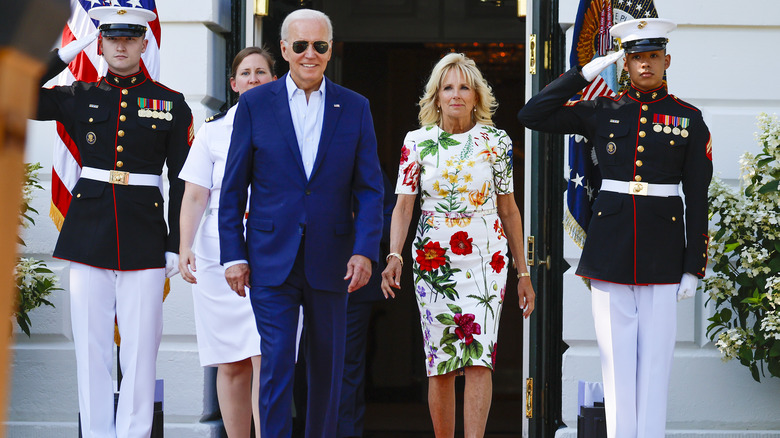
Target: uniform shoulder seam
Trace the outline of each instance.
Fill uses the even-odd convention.
[[[670,95],[673,99],[676,102],[680,105],[684,107],[688,108],[699,113],[701,112],[701,110],[687,102],[686,102],[674,95]]]

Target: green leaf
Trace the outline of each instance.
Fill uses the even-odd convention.
[[[767,368],[771,375],[775,376],[776,377],[780,377],[780,362],[779,360],[775,360],[773,361],[769,361],[767,365]]]
[[[467,357],[469,356],[475,359],[479,359],[482,355],[484,351],[484,349],[481,343],[475,340],[469,345],[468,345],[466,349]]]
[[[753,351],[751,347],[747,345],[742,345],[739,350],[738,353],[738,357],[743,361],[747,363],[749,363],[753,362]]]
[[[758,369],[755,363],[754,363],[752,364],[751,364],[749,368],[750,368],[751,374],[754,379],[756,382],[760,382],[760,379]]]
[[[455,348],[452,344],[445,345],[447,346],[442,347],[441,351],[451,356],[453,356],[457,355],[457,352]]]
[[[769,352],[769,356],[772,357],[780,357],[780,341],[775,341],[772,346]]]
[[[456,334],[452,333],[447,333],[442,336],[440,343],[443,346],[447,344],[451,344],[457,341],[458,340],[458,336]]]
[[[463,313],[462,308],[454,304],[448,303],[447,306],[450,310],[452,312],[455,314],[461,314]]]
[[[780,181],[776,180],[775,180],[764,185],[758,189],[758,193],[765,194],[771,192],[780,191]]]
[[[441,323],[445,325],[456,325],[454,321],[453,316],[448,314],[438,314],[440,315],[436,315],[436,319]]]
[[[768,266],[772,271],[772,272],[776,273],[780,272],[780,253],[778,254],[777,254],[769,261]]]

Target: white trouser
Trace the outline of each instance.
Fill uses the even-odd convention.
[[[664,438],[665,432],[668,387],[676,333],[676,294],[679,284],[670,284],[638,286],[616,284],[593,280],[591,284],[592,294],[592,310],[600,353],[604,388],[607,429],[609,438]]]
[[[162,300],[165,277],[163,268],[129,271],[108,270],[71,262],[70,277],[71,316],[77,364],[78,386],[82,434],[83,438],[148,438],[151,432],[156,374],[156,360],[162,332]],[[115,422],[112,372],[115,314],[121,338],[120,359],[122,378]]]

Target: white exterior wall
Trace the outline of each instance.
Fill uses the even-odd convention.
[[[780,58],[770,55],[780,44],[780,2],[768,0],[745,0],[738,2],[723,0],[654,0],[660,16],[678,22],[678,29],[671,34],[668,49],[673,59],[667,74],[670,92],[700,108],[712,134],[715,175],[736,184],[739,173],[738,157],[745,151],[757,152],[759,148],[754,139],[757,115],[761,112],[780,114],[780,83],[770,76],[780,69]],[[722,363],[718,351],[706,336],[707,318],[712,315],[712,309],[704,306],[706,299],[699,291],[696,298],[679,303],[677,341],[669,395],[667,437],[780,437],[780,379],[767,377],[757,384],[751,377],[748,369],[735,362]],[[563,339],[569,346],[563,358],[563,422],[571,427],[557,431],[557,438],[576,438],[577,386],[578,380],[601,381],[599,354],[595,339],[589,292],[575,272],[581,250],[566,237],[565,258],[572,267],[564,274]],[[560,0],[559,20],[567,35],[568,55],[579,0]]]
[[[54,122],[32,122],[28,124],[27,162],[41,162],[44,167],[39,174],[46,191],[37,191],[33,206],[40,214],[36,219],[36,226],[24,232],[24,255],[45,260],[50,268],[60,276],[60,285],[64,290],[53,293],[52,300],[56,307],[37,308],[31,315],[33,335],[29,338],[17,329],[14,350],[12,390],[6,426],[9,437],[78,437],[77,424],[78,402],[77,396],[75,358],[71,332],[68,287],[68,263],[50,257],[57,238],[57,231],[49,218],[51,166]],[[225,100],[226,80],[224,73],[225,39],[219,34],[230,31],[230,2],[226,0],[163,0],[157,2],[161,23],[161,83],[183,93],[193,113],[196,132],[204,119],[218,110]],[[191,288],[177,275],[171,283],[171,291],[163,307],[164,327],[157,365],[157,377],[164,380],[165,389],[164,410],[164,434],[170,438],[219,437],[219,422],[209,420],[217,410],[213,381],[215,372],[200,368],[196,345]]]

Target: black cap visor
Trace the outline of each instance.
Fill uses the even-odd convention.
[[[103,37],[143,37],[146,33],[147,28],[145,26],[134,24],[127,24],[114,23],[110,24],[105,24],[100,26],[100,30]]]
[[[665,50],[668,39],[666,38],[653,38],[651,39],[640,39],[621,43],[622,48],[625,50],[625,53],[636,53],[661,50]]]

